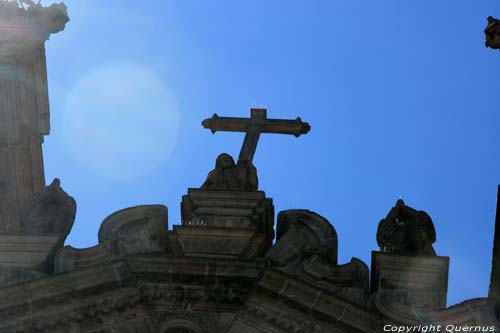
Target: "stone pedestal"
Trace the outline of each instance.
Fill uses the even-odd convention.
[[[432,308],[445,308],[446,304],[448,281],[449,261],[449,257],[437,256],[405,256],[387,252],[372,251],[372,257],[371,280],[371,292],[375,292],[387,290],[408,290],[415,305],[420,306],[426,306]]]
[[[0,235],[0,266],[5,268],[9,267],[27,269],[36,269],[43,272],[49,272],[51,268],[45,266],[51,266],[53,257],[58,247],[62,245],[61,240],[64,240],[65,235],[57,234],[48,234],[42,235]]]
[[[271,199],[265,197],[265,193],[260,191],[226,191],[189,189],[187,195],[183,196],[181,207],[182,226],[174,226],[173,232],[169,235],[172,248],[176,254],[190,256],[226,257],[233,258],[250,258],[264,254],[271,247],[274,236],[273,226],[274,222],[274,207]]]

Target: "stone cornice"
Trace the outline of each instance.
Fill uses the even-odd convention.
[[[373,332],[386,322],[416,323],[413,309],[386,297],[386,293],[375,294],[375,302],[363,305],[350,302],[348,295],[339,295],[293,275],[274,269],[264,260],[250,261],[231,259],[213,259],[190,257],[181,257],[158,253],[126,256],[113,261],[49,276],[11,286],[0,288],[0,330],[13,329],[61,329],[74,325],[82,325],[110,315],[119,316],[139,312],[154,323],[155,311],[166,311],[178,313],[231,313],[260,318],[272,326],[283,330],[290,325],[280,317],[280,311],[296,311],[316,320],[319,326],[325,325],[355,332]],[[473,300],[445,310],[431,311],[428,315],[446,322],[459,322],[479,316],[491,323],[493,319],[492,303],[485,300]],[[466,315],[472,307],[476,308],[473,316]]]

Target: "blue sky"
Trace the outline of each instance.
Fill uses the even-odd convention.
[[[46,43],[52,131],[43,144],[47,182],[60,177],[64,189],[78,201],[77,220],[66,243],[78,248],[96,245],[100,221],[113,212],[133,205],[160,203],[169,207],[169,225],[179,224],[181,196],[190,188],[201,185],[219,153],[227,152],[237,157],[244,135],[236,133],[211,133],[201,127],[200,121],[216,112],[222,116],[247,116],[251,107],[267,107],[269,118],[301,118],[312,125],[311,133],[298,138],[280,135],[262,135],[254,161],[258,171],[260,189],[274,199],[276,211],[293,208],[310,208],[330,220],[339,235],[339,263],[345,263],[355,256],[370,265],[370,252],[376,249],[376,226],[400,196],[411,206],[428,212],[436,225],[437,241],[434,246],[439,255],[450,256],[448,305],[475,297],[486,297],[489,280],[497,188],[500,182],[499,127],[500,52],[484,48],[484,30],[487,15],[500,16],[500,2],[492,0],[476,1],[283,1],[130,1],[66,0],[71,19],[65,31],[54,36]]]

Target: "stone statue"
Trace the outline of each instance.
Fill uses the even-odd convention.
[[[495,49],[500,49],[500,20],[498,20],[490,16],[490,17],[487,18],[488,22],[488,24],[484,31],[486,35],[486,40],[485,45],[488,47]]]
[[[388,252],[393,252],[404,255],[410,255],[414,256],[421,255],[426,255],[437,256],[432,244],[436,239],[436,235],[433,223],[429,215],[423,211],[418,211],[410,207],[406,206],[403,200],[399,199],[396,204],[390,211],[386,217],[380,221],[377,231],[377,243],[382,250]]]
[[[218,131],[241,132],[245,132],[245,138],[236,164],[231,156],[227,154],[222,154],[217,158],[216,167],[208,176],[201,188],[205,189],[247,191],[256,191],[258,188],[258,182],[256,169],[252,162],[261,133],[283,134],[292,135],[298,137],[309,132],[310,128],[309,124],[298,118],[294,120],[272,119],[267,119],[267,109],[251,109],[251,118],[227,117],[220,117],[216,114],[209,118],[202,121],[202,125],[213,133]]]
[[[206,180],[201,187],[202,189],[219,190],[250,191],[256,191],[258,187],[258,181],[256,169],[251,162],[240,161],[236,165],[233,158],[228,153],[222,153],[217,157],[216,162],[215,169],[209,173]]]
[[[35,194],[31,200],[26,214],[22,224],[24,232],[32,234],[40,234],[47,233],[68,235],[71,229],[75,218],[76,210],[76,201],[66,193],[60,186],[60,180],[56,178],[51,184],[41,191]]]
[[[64,3],[54,4],[44,8],[39,0],[36,4],[33,0],[16,0],[12,1],[0,0],[0,16],[10,16],[13,14],[21,14],[34,22],[41,28],[50,34],[59,32],[65,28],[65,24],[70,20],[67,12],[67,8]]]

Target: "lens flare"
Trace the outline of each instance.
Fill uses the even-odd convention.
[[[174,149],[178,132],[180,117],[178,104],[175,98],[159,77],[147,68],[131,64],[115,64],[110,66],[99,68],[81,78],[69,95],[65,109],[62,134],[69,153],[77,161],[97,174],[116,179],[140,177],[149,172],[167,159]]]

